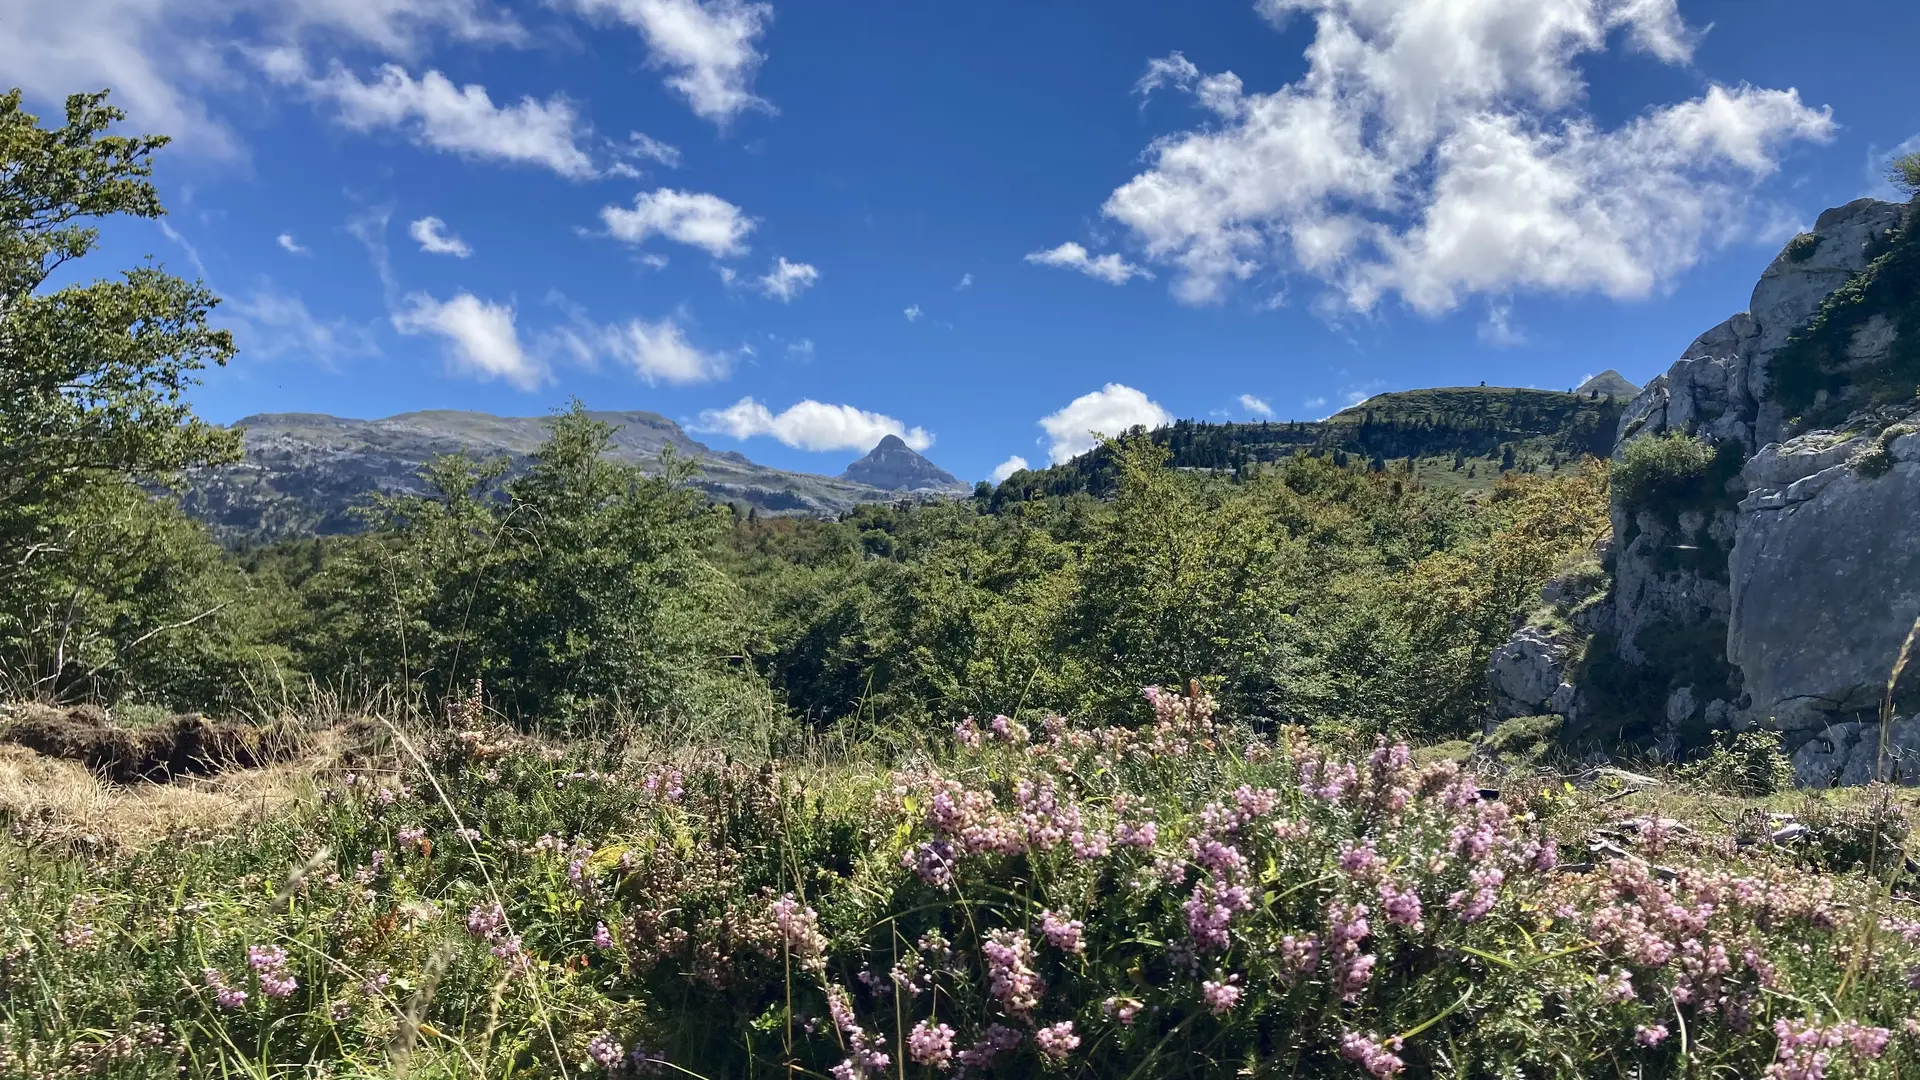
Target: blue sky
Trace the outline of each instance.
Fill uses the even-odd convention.
[[[114,226],[88,273],[148,254],[219,289],[243,351],[194,395],[202,415],[224,423],[258,411],[316,411],[368,418],[430,407],[538,415],[577,395],[594,408],[655,410],[768,464],[833,473],[891,430],[965,478],[1071,454],[1098,431],[1163,417],[1315,419],[1373,391],[1482,382],[1564,388],[1608,366],[1645,382],[1745,298],[1777,246],[1827,206],[1887,190],[1876,178],[1890,152],[1920,134],[1910,95],[1896,92],[1920,26],[1920,5],[1830,0],[1814,12],[1793,0],[1236,0],[1057,2],[629,0],[0,0],[0,83],[22,86],[44,114],[68,91],[109,85],[138,126],[176,136],[158,170],[168,224]]]

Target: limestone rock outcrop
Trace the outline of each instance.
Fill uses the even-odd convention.
[[[1700,439],[1719,453],[1705,490],[1682,503],[1614,496],[1610,592],[1573,643],[1527,626],[1497,652],[1489,676],[1492,715],[1510,715],[1520,697],[1533,698],[1555,671],[1568,681],[1547,697],[1574,732],[1609,734],[1653,753],[1685,752],[1720,728],[1778,729],[1804,784],[1859,783],[1880,773],[1920,780],[1920,719],[1901,693],[1882,755],[1880,711],[1890,670],[1920,612],[1920,415],[1913,408],[1915,345],[1900,336],[1914,322],[1906,276],[1920,255],[1911,205],[1860,200],[1821,214],[1814,230],[1792,240],[1762,274],[1746,310],[1701,335],[1631,402],[1622,417],[1614,459],[1624,460],[1633,441],[1671,432]],[[1828,334],[1817,354],[1807,343]]]

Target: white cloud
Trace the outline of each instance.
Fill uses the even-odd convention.
[[[814,358],[816,351],[815,343],[810,339],[802,339],[789,343],[786,347],[787,354],[794,359],[804,362],[810,361]]]
[[[974,281],[973,275],[969,272],[963,274],[963,276],[955,287],[955,291],[963,291],[969,288],[973,285]]]
[[[1140,391],[1118,383],[1108,383],[1101,390],[1082,395],[1060,410],[1041,419],[1039,423],[1049,437],[1049,455],[1054,464],[1062,463],[1099,445],[1097,436],[1119,436],[1137,425],[1152,429],[1172,423],[1172,415]]]
[[[664,269],[670,262],[669,257],[663,254],[653,253],[647,253],[640,256],[639,260],[643,265],[656,270]]]
[[[703,349],[690,342],[683,327],[672,316],[653,321],[637,318],[609,325],[594,323],[581,308],[557,299],[571,314],[571,324],[550,332],[543,344],[549,350],[559,349],[584,366],[595,367],[603,358],[629,368],[647,384],[689,385],[726,379],[732,367],[732,356]],[[751,356],[750,347],[741,350]]]
[[[1323,407],[1327,404],[1328,400],[1325,396],[1317,396],[1303,401],[1303,407],[1307,409],[1317,409]]]
[[[300,255],[310,254],[310,250],[297,242],[294,236],[289,233],[280,233],[277,238],[277,243],[282,249],[291,254]]]
[[[914,304],[904,310],[904,315],[909,322],[917,321],[923,314],[922,310],[919,305]]]
[[[636,196],[633,208],[607,206],[602,208],[601,217],[612,237],[631,244],[639,244],[656,235],[704,250],[717,259],[746,252],[745,239],[758,223],[743,213],[740,208],[714,195],[661,188]]]
[[[417,144],[467,157],[546,167],[569,179],[585,179],[599,174],[589,154],[578,145],[587,132],[573,105],[559,95],[543,101],[528,96],[509,106],[496,106],[485,88],[477,83],[458,87],[440,71],[430,70],[417,80],[397,64],[382,65],[377,82],[366,83],[338,64],[323,78],[306,77],[302,60],[283,57],[268,60],[269,71],[284,81],[299,83],[339,106],[338,121],[350,129],[363,132],[384,129],[405,130]]]
[[[1179,54],[1151,63],[1137,88],[1144,93],[1168,85],[1190,92],[1210,116],[1194,129],[1158,139],[1146,149],[1148,168],[1114,191],[1102,211],[1129,230],[1149,259],[1175,268],[1175,297],[1192,304],[1220,301],[1230,283],[1264,271],[1297,270],[1328,283],[1344,306],[1367,311],[1392,292],[1423,313],[1450,310],[1471,295],[1533,290],[1643,296],[1695,262],[1707,247],[1741,231],[1751,210],[1753,186],[1777,169],[1782,148],[1797,140],[1825,140],[1834,129],[1830,113],[1806,107],[1793,90],[1711,86],[1698,98],[1650,110],[1610,130],[1581,110],[1585,87],[1576,59],[1605,50],[1613,36],[1669,64],[1688,61],[1693,37],[1670,0],[1259,0],[1258,8],[1278,25],[1297,13],[1313,17],[1306,76],[1271,93],[1249,93],[1231,71],[1205,77]]]
[[[1238,399],[1241,406],[1246,412],[1268,418],[1273,417],[1273,410],[1267,402],[1256,396],[1249,394],[1241,394]]]
[[[606,351],[631,367],[645,382],[683,385],[724,379],[732,366],[727,355],[702,350],[689,342],[684,331],[673,318],[666,318],[653,322],[634,318],[621,326],[610,328]]]
[[[725,409],[703,411],[693,430],[726,435],[741,440],[756,436],[771,436],[789,447],[813,451],[846,449],[868,451],[888,434],[898,436],[915,450],[923,451],[932,445],[935,438],[921,427],[908,428],[895,418],[845,405],[825,404],[808,398],[777,414],[748,396]]]
[[[1078,243],[1069,241],[1051,249],[1030,253],[1024,257],[1027,262],[1059,268],[1070,269],[1117,286],[1136,276],[1150,279],[1153,275],[1144,268],[1131,264],[1117,254],[1110,253],[1091,258],[1086,248]]]
[[[447,360],[457,370],[475,375],[484,381],[499,378],[523,390],[535,390],[549,379],[546,366],[524,352],[517,335],[513,307],[483,301],[463,291],[444,303],[419,292],[408,297],[404,306],[392,314],[393,327],[403,335],[436,334],[448,340]]]
[[[769,273],[757,279],[760,291],[770,297],[787,303],[818,282],[820,271],[810,264],[790,262],[783,257],[778,257]]]
[[[472,255],[472,248],[458,236],[446,232],[445,222],[435,216],[428,216],[411,222],[409,229],[410,234],[425,253],[449,255],[459,258],[466,258]]]
[[[622,151],[623,156],[631,160],[649,160],[668,168],[676,168],[681,164],[682,156],[678,148],[639,132],[630,132],[628,144]]]
[[[1528,338],[1524,330],[1513,323],[1511,302],[1498,302],[1490,305],[1486,316],[1477,328],[1477,337],[1483,343],[1498,347],[1516,347],[1528,343]]]
[[[723,126],[748,108],[773,112],[772,106],[752,93],[752,81],[763,59],[755,44],[774,14],[771,4],[722,0],[571,0],[571,6],[585,15],[615,17],[638,30],[648,45],[650,66],[668,71],[667,86],[685,98],[697,115]]]
[[[990,478],[994,484],[1002,483],[1014,473],[1030,468],[1029,463],[1023,456],[1013,455],[995,467],[990,474]]]
[[[342,319],[323,320],[313,316],[299,296],[281,292],[264,283],[250,292],[228,297],[219,309],[220,321],[234,332],[240,360],[273,360],[285,356],[305,357],[325,368],[335,368],[341,361],[376,355],[380,351],[368,328]]]
[[[1367,400],[1372,396],[1369,392],[1357,390],[1348,392],[1345,396],[1345,398],[1349,407],[1356,406]]]
[[[57,105],[78,88],[111,86],[115,103],[128,110],[136,128],[172,134],[186,148],[223,157],[239,156],[241,148],[233,133],[207,109],[207,100],[232,96],[247,74],[232,61],[250,52],[297,44],[309,38],[352,42],[387,56],[413,56],[429,39],[481,43],[524,44],[528,34],[514,19],[481,0],[0,0],[0,67],[8,84],[22,87],[32,102]]]

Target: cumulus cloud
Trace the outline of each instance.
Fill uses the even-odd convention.
[[[535,390],[549,379],[545,365],[527,354],[519,340],[512,307],[484,301],[463,291],[444,303],[424,294],[411,294],[391,318],[395,330],[406,335],[431,334],[446,338],[448,363],[456,370],[477,376],[484,381],[499,378],[523,390]]]
[[[1050,460],[1058,465],[1092,449],[1098,444],[1098,436],[1119,436],[1137,425],[1152,429],[1171,423],[1173,416],[1139,390],[1117,383],[1108,383],[1102,389],[1080,396],[1058,411],[1041,419],[1039,423],[1048,436]]]
[[[1016,472],[1029,469],[1029,461],[1020,455],[1013,455],[995,467],[990,474],[990,478],[994,484],[1002,483]]]
[[[817,268],[809,264],[790,262],[783,257],[778,257],[769,273],[757,279],[758,288],[765,295],[787,303],[817,283],[820,273]]]
[[[459,258],[466,258],[472,255],[472,248],[457,235],[446,233],[446,223],[434,215],[412,221],[408,232],[425,253],[449,255]]]
[[[1109,253],[1092,258],[1084,245],[1069,241],[1055,248],[1031,253],[1025,256],[1025,261],[1039,265],[1073,270],[1114,285],[1121,285],[1133,277],[1152,278],[1151,272],[1130,263],[1117,254]]]
[[[572,8],[591,17],[616,18],[640,32],[649,50],[648,66],[667,71],[666,85],[687,100],[696,115],[724,126],[748,108],[772,112],[772,106],[752,92],[752,81],[764,58],[755,45],[774,15],[771,4],[723,0],[569,0]]]
[[[549,333],[547,347],[561,350],[583,365],[595,366],[604,359],[628,368],[648,384],[689,385],[726,379],[732,368],[732,356],[701,348],[689,341],[685,329],[672,316],[652,321],[637,318],[604,326],[587,318],[585,312],[561,301],[562,305],[571,309],[572,323]]]
[[[687,192],[665,187],[636,196],[633,208],[610,206],[601,208],[601,218],[613,237],[636,246],[655,235],[701,249],[716,258],[738,255],[747,251],[745,240],[757,223],[738,207],[712,194]]]
[[[1270,419],[1273,415],[1273,410],[1267,402],[1260,398],[1251,394],[1241,394],[1238,399],[1241,406],[1246,412]]]
[[[908,427],[892,417],[840,404],[829,404],[806,399],[777,414],[749,396],[724,409],[702,411],[693,430],[725,435],[742,440],[757,436],[771,436],[787,446],[810,451],[839,450],[869,450],[887,435],[896,435],[914,449],[923,451],[931,446],[935,438],[922,427]]]
[[[1391,293],[1427,314],[1451,310],[1471,295],[1533,290],[1643,296],[1695,262],[1706,248],[1739,231],[1752,211],[1752,192],[1794,141],[1826,140],[1834,129],[1829,110],[1805,106],[1796,91],[1712,85],[1698,98],[1656,108],[1609,130],[1581,109],[1586,87],[1575,60],[1618,41],[1667,63],[1688,62],[1694,37],[1669,0],[1259,0],[1258,9],[1278,26],[1298,14],[1312,17],[1315,35],[1303,79],[1269,93],[1249,92],[1231,71],[1205,76],[1179,53],[1151,63],[1136,88],[1144,93],[1170,86],[1191,94],[1210,119],[1191,130],[1156,140],[1147,150],[1148,168],[1111,193],[1102,212],[1127,229],[1149,260],[1174,268],[1174,294],[1190,304],[1219,301],[1232,282],[1273,270],[1302,272],[1326,282],[1341,305],[1367,311]]]
[[[291,233],[280,233],[277,238],[277,243],[282,249],[291,254],[302,255],[310,253],[309,249],[299,243]]]
[[[171,133],[184,147],[220,156],[238,156],[241,147],[231,131],[208,111],[206,99],[232,93],[246,73],[232,61],[252,51],[296,45],[309,38],[345,41],[394,57],[415,56],[428,40],[491,44],[522,44],[529,36],[515,19],[480,0],[0,0],[0,70],[33,101],[57,104],[77,88],[111,86],[116,104],[128,110],[136,128]]]
[[[496,105],[485,88],[477,83],[458,87],[441,72],[431,69],[418,79],[396,64],[382,65],[377,81],[367,83],[337,63],[324,77],[307,77],[302,59],[282,53],[266,58],[268,72],[283,81],[298,84],[338,106],[337,122],[352,130],[364,132],[384,129],[403,131],[417,144],[468,158],[544,167],[570,179],[585,179],[599,174],[590,156],[580,144],[588,132],[573,105],[561,96],[540,100],[528,96],[511,105]]]

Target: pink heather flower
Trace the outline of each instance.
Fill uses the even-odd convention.
[[[621,1070],[625,1063],[626,1051],[622,1044],[609,1033],[604,1032],[595,1036],[588,1044],[587,1053],[589,1059],[603,1071],[610,1074]]]
[[[469,934],[477,938],[491,940],[497,937],[506,924],[505,913],[498,902],[486,905],[477,905],[471,908],[466,918],[466,926]]]
[[[954,1029],[943,1023],[936,1024],[928,1020],[922,1020],[915,1025],[907,1039],[908,1056],[916,1063],[935,1069],[944,1070],[950,1067],[953,1054]]]
[[[223,973],[214,968],[203,968],[202,973],[202,981],[214,994],[217,1005],[224,1010],[237,1010],[243,1007],[250,996],[246,991],[233,988],[228,984]]]
[[[956,1055],[956,1060],[961,1066],[971,1069],[985,1069],[991,1067],[1001,1056],[1019,1046],[1024,1037],[1020,1031],[998,1023],[993,1023],[987,1027],[971,1048]]]
[[[1318,969],[1322,947],[1318,935],[1308,934],[1303,936],[1285,935],[1281,941],[1281,967],[1283,978],[1290,982],[1303,975],[1310,975]]]
[[[1364,881],[1372,880],[1386,861],[1377,854],[1372,838],[1359,845],[1344,841],[1341,846],[1338,863],[1341,870],[1351,876]]]
[[[1144,850],[1152,848],[1157,840],[1157,824],[1148,820],[1138,825],[1122,822],[1115,825],[1113,833],[1115,842],[1123,846]]]
[[[455,831],[455,836],[464,841],[471,844],[476,844],[481,840],[482,836],[479,830],[471,828],[460,828]]]
[[[988,963],[990,992],[1012,1015],[1023,1016],[1036,1006],[1044,986],[1032,966],[1033,952],[1031,941],[1025,934],[1013,929],[991,930],[982,951]]]
[[[1597,980],[1602,1001],[1608,1003],[1622,1003],[1633,1000],[1636,996],[1630,973],[1623,968],[1615,968],[1611,976],[1600,976]]]
[[[1417,932],[1423,929],[1423,908],[1417,892],[1410,888],[1403,890],[1390,880],[1382,880],[1377,887],[1387,918],[1392,924],[1409,928]]]
[[[1102,1005],[1102,1014],[1116,1019],[1124,1026],[1130,1026],[1143,1007],[1143,1003],[1135,999],[1113,996],[1106,999]]]
[[[927,841],[901,855],[903,868],[912,870],[924,883],[945,890],[953,883],[956,859],[953,845],[944,840]]]
[[[1635,1028],[1635,1040],[1639,1045],[1651,1048],[1656,1047],[1668,1037],[1669,1033],[1667,1028],[1663,1025],[1648,1026],[1642,1025]]]
[[[297,981],[286,969],[288,957],[284,947],[256,945],[248,947],[248,965],[255,973],[262,992],[271,998],[284,998],[292,995],[297,988]]]
[[[1068,953],[1082,953],[1085,947],[1080,937],[1085,926],[1081,920],[1072,920],[1051,911],[1042,911],[1041,916],[1042,931],[1049,944]]]
[[[1349,1032],[1342,1035],[1340,1052],[1343,1059],[1359,1064],[1374,1078],[1383,1078],[1395,1075],[1404,1070],[1404,1061],[1393,1052],[1400,1048],[1400,1040],[1395,1038],[1383,1043],[1375,1036]]]
[[[1068,837],[1069,844],[1076,858],[1081,861],[1090,861],[1106,857],[1110,852],[1112,840],[1106,833],[1098,831],[1075,830]]]
[[[426,838],[426,829],[417,826],[401,827],[395,834],[396,842],[403,848],[421,846]]]
[[[1243,994],[1242,988],[1238,985],[1241,976],[1237,974],[1221,979],[1216,972],[1216,979],[1202,982],[1202,997],[1212,1015],[1223,1015],[1237,1005]]]
[[[827,943],[825,937],[820,931],[818,914],[812,909],[799,903],[791,894],[786,894],[771,904],[771,913],[781,941],[788,953],[802,961],[805,966],[814,967],[823,966]]]
[[[604,922],[596,922],[592,940],[594,946],[602,951],[609,950],[613,947],[614,943],[611,932]]]
[[[1058,1023],[1038,1029],[1034,1036],[1037,1047],[1042,1055],[1053,1060],[1064,1060],[1081,1042],[1080,1037],[1074,1033],[1073,1021],[1063,1021]]]
[[[978,748],[981,744],[981,733],[973,717],[968,717],[955,726],[954,731],[955,740],[959,745],[971,749]]]
[[[1448,906],[1458,912],[1461,922],[1473,922],[1484,917],[1497,905],[1500,887],[1504,882],[1504,873],[1495,867],[1472,870],[1468,876],[1474,889],[1456,892],[1450,897]]]

